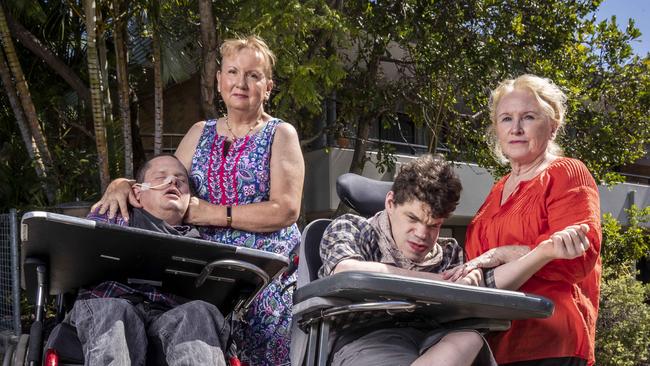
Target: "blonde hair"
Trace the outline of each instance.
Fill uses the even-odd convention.
[[[527,90],[532,93],[541,107],[545,114],[554,125],[552,129],[554,132],[552,137],[548,144],[546,152],[560,156],[562,155],[562,148],[554,141],[557,133],[563,128],[565,120],[566,106],[567,98],[565,94],[552,80],[534,75],[530,74],[525,74],[513,79],[508,79],[503,81],[492,91],[490,96],[489,105],[491,124],[488,130],[489,143],[493,153],[498,160],[504,163],[508,162],[502,151],[497,138],[495,129],[496,125],[496,110],[499,103],[502,98],[509,93],[515,90]]]
[[[257,36],[253,35],[252,36],[229,39],[225,40],[220,47],[220,55],[222,59],[232,55],[242,50],[247,48],[260,53],[262,55],[265,64],[264,69],[265,76],[270,79],[272,79],[272,70],[275,64],[276,59],[274,54],[263,39]]]

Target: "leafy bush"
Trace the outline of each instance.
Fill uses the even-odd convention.
[[[640,209],[633,204],[631,208],[626,210],[629,224],[624,230],[620,224],[611,214],[607,213],[603,215],[602,225],[603,235],[603,244],[601,255],[604,267],[618,267],[638,260],[650,253],[650,230],[642,225],[650,222],[650,206]]]
[[[596,358],[599,365],[634,366],[647,362],[650,348],[650,306],[645,302],[650,294],[650,286],[637,281],[629,271],[613,273],[613,269],[605,267],[603,275],[605,279],[601,285],[601,295],[599,315],[597,326]]]
[[[650,207],[640,209],[634,206],[628,210],[629,227],[623,228],[618,221],[608,214],[604,215],[602,224],[603,234],[603,247],[601,252],[603,264],[599,317],[597,323],[596,346],[596,358],[599,365],[633,366],[646,365],[650,357],[650,285],[641,283],[635,279],[635,262],[650,253],[650,230],[641,224],[650,222]]]

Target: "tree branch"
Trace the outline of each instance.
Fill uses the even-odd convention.
[[[301,148],[306,146],[310,144],[318,139],[325,133],[327,129],[325,128],[323,128],[315,135],[307,139],[300,140],[300,144]]]
[[[90,105],[90,91],[83,81],[78,77],[76,73],[59,58],[55,55],[30,32],[18,22],[12,18],[10,14],[6,13],[7,22],[13,35],[28,49],[35,55],[43,59],[47,65],[61,77],[65,80],[68,85],[73,88],[79,97],[88,105]]]

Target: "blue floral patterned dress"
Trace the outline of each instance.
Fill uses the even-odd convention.
[[[283,120],[271,118],[259,132],[232,141],[226,153],[226,137],[217,134],[216,120],[207,121],[193,157],[190,174],[197,196],[213,204],[234,206],[268,201],[270,194],[270,170],[271,146],[276,128]],[[242,361],[250,365],[289,365],[289,353],[292,299],[292,284],[295,280],[295,275],[290,276],[281,276],[270,284],[253,303],[243,320],[236,328],[234,336]],[[221,227],[201,227],[201,236],[209,240],[271,252],[287,256],[300,242],[300,233],[295,223],[291,226],[272,233],[256,233]]]

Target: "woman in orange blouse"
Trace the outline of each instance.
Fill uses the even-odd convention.
[[[514,289],[547,297],[555,303],[555,310],[551,318],[514,321],[508,331],[491,334],[488,338],[498,364],[521,365],[594,365],[595,327],[598,309],[601,267],[600,252],[601,236],[599,198],[597,187],[591,175],[581,161],[560,156],[561,150],[553,140],[563,124],[566,98],[563,92],[549,80],[531,75],[524,75],[512,80],[503,81],[491,94],[490,108],[495,152],[510,164],[511,172],[496,183],[468,229],[465,247],[471,266],[489,267],[506,262],[536,247],[554,233],[571,226],[586,224],[589,229],[585,231],[590,244],[584,253],[576,258],[552,260],[531,275],[508,284],[499,284],[499,271],[508,271],[507,265],[495,269],[496,287]]]

